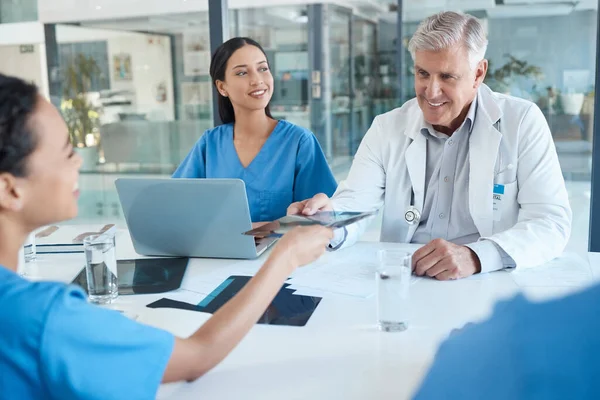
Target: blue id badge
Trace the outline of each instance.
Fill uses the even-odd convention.
[[[493,217],[494,221],[500,221],[501,217],[501,212],[502,200],[504,193],[505,186],[500,184],[495,184],[493,191]]]

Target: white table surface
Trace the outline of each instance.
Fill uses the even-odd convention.
[[[158,394],[159,399],[384,399],[401,399],[410,398],[430,364],[441,341],[445,339],[451,330],[470,322],[477,322],[489,316],[496,302],[510,297],[521,291],[534,300],[553,297],[575,291],[596,281],[600,276],[600,253],[591,253],[582,257],[590,260],[590,273],[584,285],[518,286],[510,272],[501,271],[457,281],[445,282],[422,280],[411,287],[412,314],[408,331],[396,333],[379,332],[375,326],[376,312],[375,296],[366,299],[323,292],[322,300],[305,327],[256,325],[234,351],[217,367],[195,382],[162,385]],[[197,293],[191,292],[200,280],[213,288],[222,282],[222,276],[258,268],[260,261],[191,259],[180,290],[168,294],[120,296],[111,307],[125,311],[140,322],[164,329],[181,336],[188,336],[211,316],[204,313],[171,309],[149,309],[146,305],[162,297],[186,300],[186,296],[202,298],[207,288],[200,288]],[[70,282],[85,264],[83,254],[58,255],[40,255],[35,263],[28,264],[26,272],[31,279],[55,280]],[[117,233],[117,258],[122,259],[141,257],[136,254],[126,231]],[[362,242],[361,246],[368,249],[380,244]],[[374,273],[372,281],[365,281],[365,285],[375,285]],[[343,257],[343,249],[338,256]]]

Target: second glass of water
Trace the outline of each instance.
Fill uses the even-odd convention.
[[[105,304],[110,303],[116,299],[118,295],[117,264],[115,250],[115,238],[114,234],[101,234],[86,237],[83,241],[86,259],[86,272],[88,287],[88,293],[90,302],[98,304]]]
[[[408,323],[410,310],[409,306],[409,293],[412,270],[412,259],[411,254],[406,252],[386,249],[378,252],[379,263],[376,274],[377,290],[378,324],[380,330],[388,332],[403,331],[408,328]]]

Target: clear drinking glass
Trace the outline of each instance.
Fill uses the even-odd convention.
[[[388,332],[404,331],[408,328],[408,324],[410,308],[409,299],[409,293],[412,269],[411,266],[411,254],[404,251],[392,250],[384,249],[379,251],[378,255],[379,263],[376,274],[377,290],[378,326],[380,330]]]
[[[113,302],[118,296],[117,266],[115,250],[115,238],[114,234],[101,234],[86,237],[83,242],[86,259],[86,271],[88,286],[88,294],[90,302],[98,304],[105,304]]]

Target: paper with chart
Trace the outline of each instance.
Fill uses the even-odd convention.
[[[328,292],[364,298],[370,297],[375,291],[375,273],[378,261],[377,251],[382,248],[387,247],[383,244],[365,243],[357,243],[356,245],[338,251],[327,253],[315,262],[305,267],[299,268],[288,282],[291,284],[290,288],[295,289],[300,293],[307,294],[322,292]],[[396,244],[393,248],[406,247],[406,252],[413,252],[421,245],[400,245]],[[423,278],[412,276],[412,284]]]
[[[290,288],[295,289],[301,292],[307,288],[314,290],[343,294],[360,297],[369,297],[374,293],[375,271],[376,266],[374,262],[363,258],[356,259],[356,257],[345,257],[340,254],[334,257],[329,253],[316,262],[297,271],[288,282],[291,286]],[[355,256],[359,254],[352,254]]]
[[[517,269],[511,273],[511,275],[516,284],[521,287],[581,287],[587,285],[592,281],[593,277],[588,258],[575,253],[567,253],[543,265],[531,268]]]

